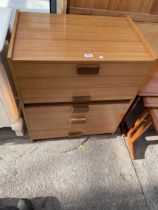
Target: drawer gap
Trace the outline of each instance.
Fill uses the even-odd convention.
[[[104,104],[126,104],[130,103],[131,99],[126,99],[122,100],[112,100],[102,101],[98,101],[82,102],[75,103],[73,102],[64,102],[60,103],[62,102],[58,103],[60,102],[56,103],[51,102],[49,103],[38,103],[28,104],[24,104],[25,109],[26,108],[33,107],[41,107],[39,106],[48,107],[53,105],[60,106],[68,105],[83,104],[90,104],[94,105],[94,104],[98,105],[101,104],[99,105]]]

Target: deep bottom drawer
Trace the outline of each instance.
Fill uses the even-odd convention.
[[[25,108],[25,110],[28,122],[28,125],[30,129],[32,139],[41,139],[58,137],[82,135],[94,134],[105,133],[114,133],[127,110],[129,106],[129,101],[123,101],[125,102],[101,103],[99,104],[95,103],[91,104],[69,105],[53,105],[37,106],[33,106]]]

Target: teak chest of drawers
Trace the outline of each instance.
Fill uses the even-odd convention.
[[[136,95],[140,86],[155,62],[156,56],[146,41],[133,22],[129,17],[125,18],[110,17],[67,15],[57,15],[26,13],[21,13],[17,12],[16,18],[10,44],[8,55],[11,70],[19,96],[21,105],[29,132],[30,136],[32,140],[56,137],[83,135],[103,133],[114,133]]]

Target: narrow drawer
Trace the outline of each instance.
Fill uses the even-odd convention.
[[[28,125],[30,129],[31,133],[32,139],[41,139],[59,137],[70,136],[83,135],[103,133],[114,133],[127,110],[129,106],[129,101],[125,101],[123,102],[110,102],[98,104],[99,103],[88,104],[66,105],[56,105],[34,106],[30,106],[25,108],[25,112],[27,117]]]
[[[97,64],[52,64],[46,63],[48,64],[40,63],[42,64],[35,63],[17,62],[13,62],[13,67],[16,78],[22,97],[24,103],[33,103],[56,102],[72,102],[74,97],[87,96],[89,97],[91,101],[108,100],[131,99],[135,96],[137,92],[140,85],[151,66],[151,63],[119,63],[111,64],[113,63]]]

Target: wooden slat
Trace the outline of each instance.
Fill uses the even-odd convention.
[[[141,22],[153,22],[157,23],[158,21],[158,15],[155,15],[147,13],[138,13],[134,12],[118,11],[106,10],[100,9],[96,9],[82,8],[74,7],[70,7],[69,9],[69,13],[72,14],[85,15],[106,16],[121,17],[125,17],[129,16],[132,17],[133,20]]]
[[[8,52],[8,56],[7,54],[8,59],[11,59],[12,57],[14,45],[14,43],[16,35],[18,22],[19,16],[19,9],[18,11],[17,9],[15,18],[14,23],[13,30],[12,30],[10,42]]]
[[[95,0],[87,1],[83,0],[79,0],[73,1],[75,0],[70,0],[70,8],[71,6],[74,7],[86,8],[99,9],[106,9],[111,10],[124,11],[135,12],[148,13],[150,10],[153,4],[153,0],[116,0],[98,0],[100,1]]]

